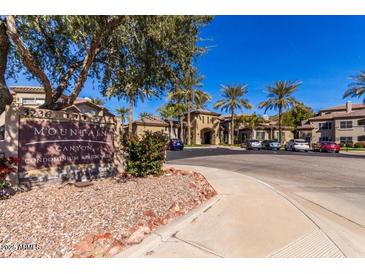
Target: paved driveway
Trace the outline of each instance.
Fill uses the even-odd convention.
[[[315,214],[313,218],[319,218],[314,221],[328,230],[329,235],[338,240],[343,249],[347,249],[347,253],[356,256],[365,256],[365,158],[361,156],[346,155],[326,153],[316,153],[312,152],[306,153],[295,152],[247,151],[233,150],[221,148],[203,148],[199,149],[188,149],[184,151],[168,152],[168,163],[175,164],[195,165],[219,168],[245,174],[261,180],[287,195]]]

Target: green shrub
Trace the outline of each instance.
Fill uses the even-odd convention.
[[[347,143],[346,146],[348,148],[353,148],[354,147],[353,143]]]
[[[144,136],[140,138],[134,135],[126,137],[123,143],[123,150],[125,154],[125,166],[126,170],[130,175],[134,176],[143,177],[149,175],[158,175],[162,174],[162,167],[164,162],[168,139],[167,135],[161,132],[154,133],[147,131]]]
[[[354,148],[363,148],[364,147],[362,143],[358,142],[354,144]]]
[[[340,143],[340,147],[342,148],[347,146],[346,145],[345,143]]]

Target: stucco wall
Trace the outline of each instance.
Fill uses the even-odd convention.
[[[215,145],[219,144],[219,121],[217,117],[217,116],[205,114],[194,114],[194,112],[191,116],[192,134],[192,140],[193,144],[201,144],[205,141],[203,140],[204,136],[204,132],[211,132],[211,144]]]

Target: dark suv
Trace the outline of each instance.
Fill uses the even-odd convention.
[[[174,139],[170,139],[168,146],[168,149],[171,150],[183,150],[184,146],[183,142],[179,139],[175,138]]]

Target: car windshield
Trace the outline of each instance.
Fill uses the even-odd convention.
[[[248,142],[259,142],[259,140],[251,140]]]

